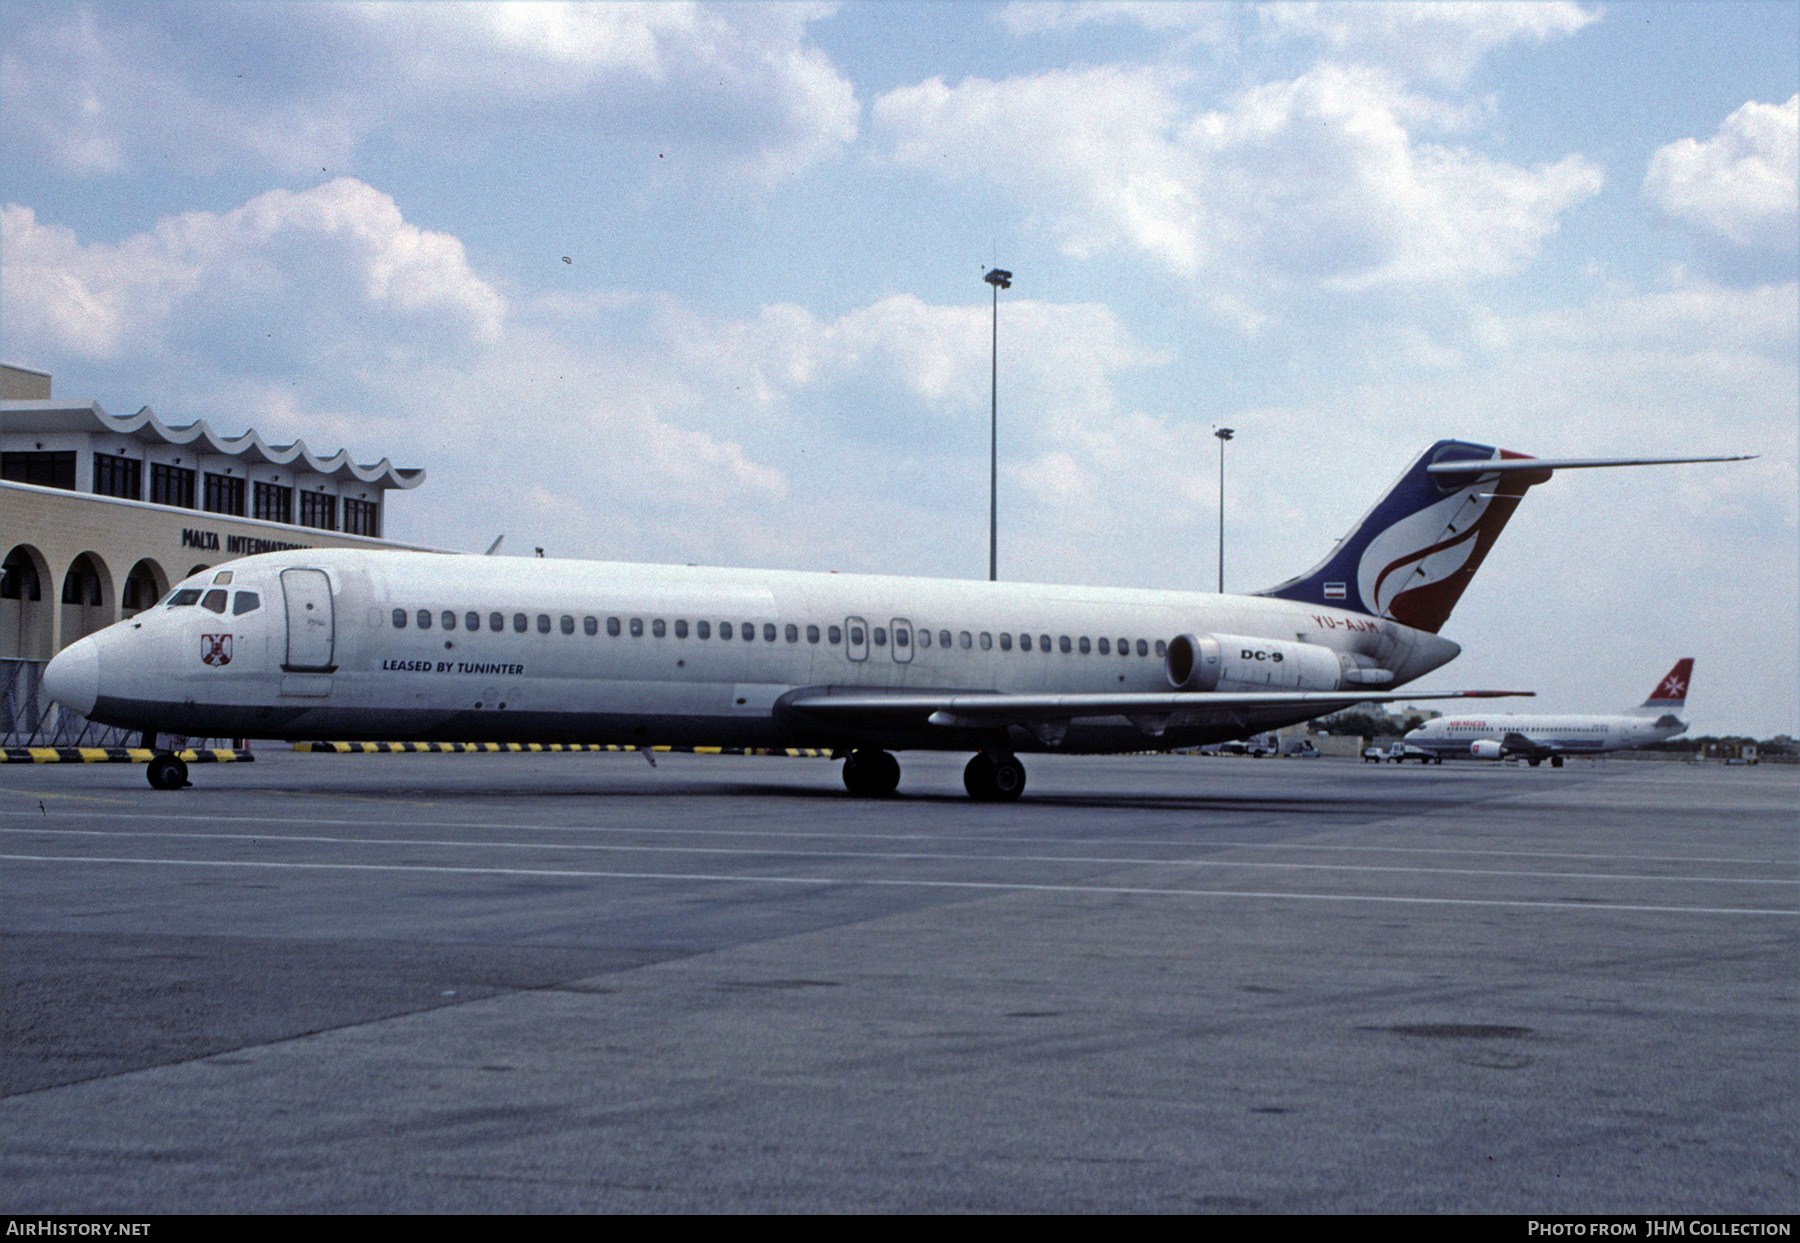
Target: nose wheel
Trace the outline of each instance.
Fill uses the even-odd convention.
[[[878,750],[853,750],[845,760],[843,774],[844,783],[849,792],[860,797],[884,797],[895,793],[900,779],[900,764],[890,753]]]
[[[1021,763],[1012,755],[993,756],[986,752],[979,752],[971,759],[964,771],[964,784],[969,796],[976,801],[1014,801],[1020,797],[1026,784],[1026,773]]]
[[[153,757],[148,763],[146,773],[150,785],[157,790],[179,790],[189,785],[187,764],[173,754],[162,754]]]

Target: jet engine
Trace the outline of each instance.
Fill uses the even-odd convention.
[[[1505,758],[1505,750],[1499,742],[1491,740],[1478,740],[1471,743],[1470,748],[1470,753],[1473,758],[1488,760],[1500,760]]]
[[[1338,690],[1344,684],[1346,668],[1338,652],[1316,645],[1227,634],[1183,635],[1170,640],[1165,658],[1165,673],[1171,687],[1180,691],[1311,690]]]

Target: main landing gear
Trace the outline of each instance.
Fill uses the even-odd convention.
[[[894,793],[899,783],[900,769],[898,761],[889,753],[879,750],[858,749],[850,752],[844,761],[843,780],[850,793],[862,797],[885,797]]]
[[[976,754],[965,767],[964,784],[969,796],[976,801],[1012,801],[1020,798],[1026,783],[1026,772],[1015,756],[1008,754],[994,754],[984,751]]]
[[[164,753],[152,757],[147,766],[146,774],[150,785],[157,790],[178,790],[190,785],[187,765],[183,760],[172,754]]]

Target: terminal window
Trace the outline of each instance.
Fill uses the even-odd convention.
[[[338,498],[334,495],[315,492],[301,492],[300,496],[299,525],[312,528],[332,530],[336,529],[336,503]]]
[[[0,456],[0,476],[9,481],[70,490],[75,489],[76,455],[74,451],[47,451],[43,452],[7,452]]]
[[[142,495],[142,463],[138,460],[114,455],[95,453],[93,489],[94,494],[127,499],[140,500]]]
[[[192,509],[195,501],[195,470],[161,463],[153,463],[151,474],[151,494],[149,499],[154,503]]]
[[[204,511],[243,517],[245,509],[244,480],[240,477],[219,475],[208,472],[204,477]]]
[[[284,485],[256,481],[254,488],[254,517],[261,520],[292,524],[292,488]]]
[[[378,538],[380,534],[377,517],[378,509],[376,503],[346,497],[343,502],[343,530],[347,533]]]

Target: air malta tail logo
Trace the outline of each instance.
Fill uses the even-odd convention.
[[[1663,699],[1684,699],[1687,681],[1675,673],[1671,673],[1659,686],[1654,698]]]
[[[201,660],[209,666],[223,666],[229,664],[232,658],[232,648],[233,634],[201,634]]]

